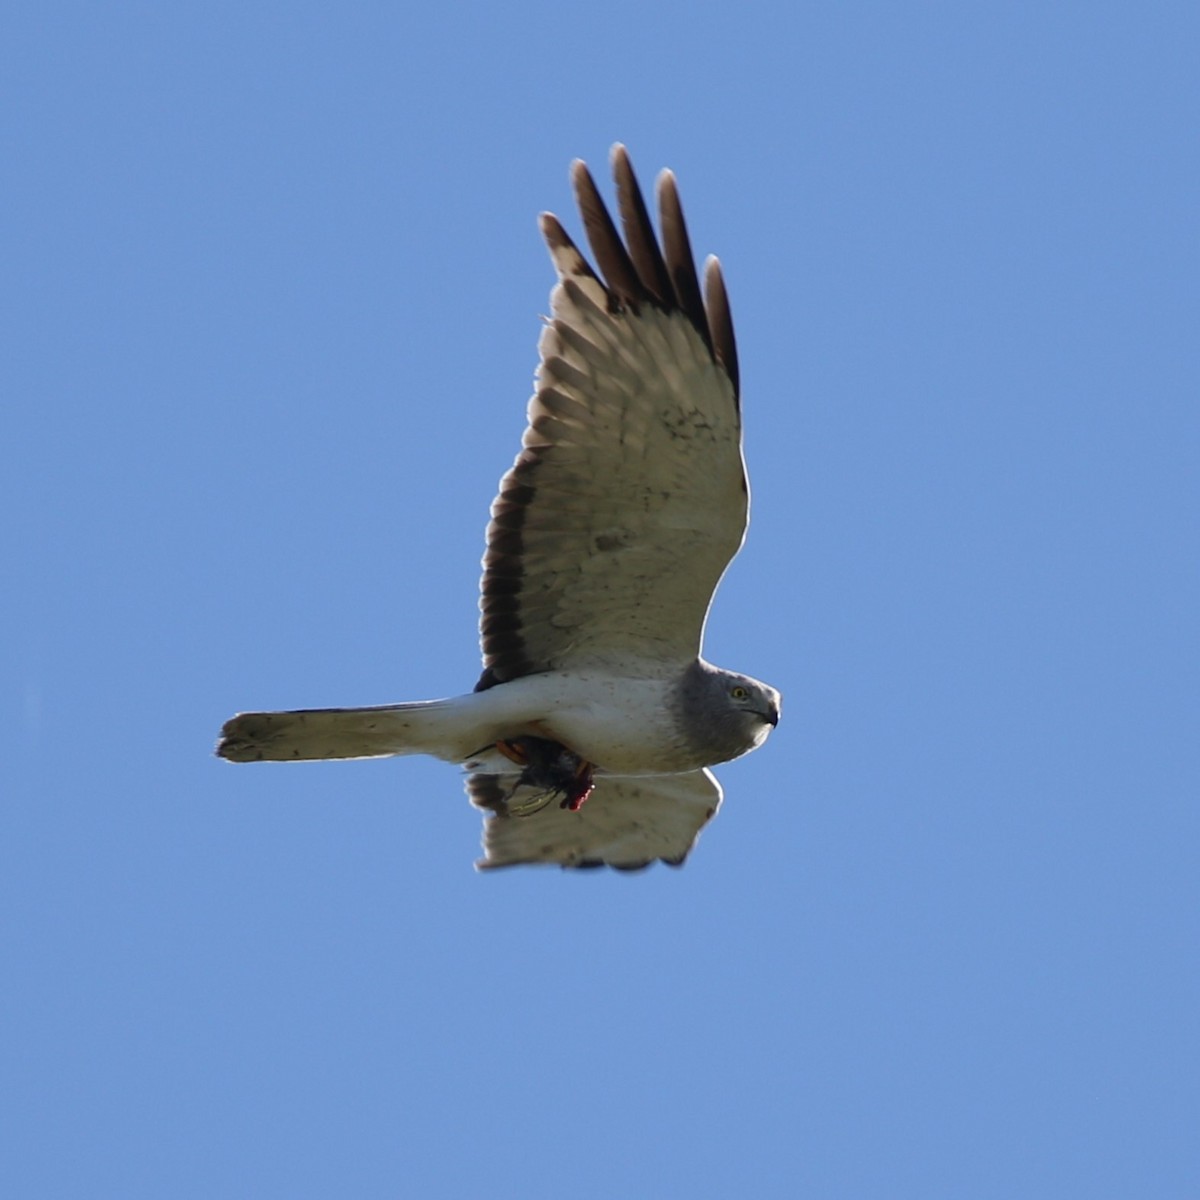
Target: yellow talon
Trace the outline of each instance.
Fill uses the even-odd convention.
[[[498,740],[495,748],[505,757],[519,766],[526,766],[529,762],[529,756],[526,750],[516,741]]]

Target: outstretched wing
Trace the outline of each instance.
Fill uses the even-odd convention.
[[[530,673],[608,664],[618,659],[682,665],[697,657],[711,594],[746,533],[748,493],[742,456],[735,341],[724,284],[717,260],[707,261],[703,298],[672,174],[658,178],[661,250],[625,150],[618,145],[611,156],[625,241],[620,237],[584,163],[572,165],[573,186],[602,279],[590,267],[553,215],[544,214],[540,224],[560,279],[551,296],[552,316],[540,341],[541,360],[521,453],[502,481],[489,524],[481,592],[482,688]]]
[[[554,864],[574,868],[606,866],[633,871],[659,860],[673,866],[682,865],[703,827],[716,812],[723,797],[720,786],[708,770],[643,778],[598,776],[592,794],[576,813],[561,808],[556,796],[546,797],[539,788],[522,786],[511,796],[512,777],[478,774],[468,776],[467,789],[473,804],[493,813],[484,823],[484,857],[475,864],[482,869],[521,864]]]

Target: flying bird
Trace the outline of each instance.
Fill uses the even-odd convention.
[[[539,346],[540,360],[520,453],[500,484],[487,529],[480,602],[483,673],[473,692],[452,698],[375,707],[241,713],[225,723],[216,754],[235,762],[358,758],[421,753],[466,766],[468,796],[485,812],[482,868],[531,863],[637,869],[658,860],[680,866],[721,801],[723,792],[709,768],[759,747],[780,717],[780,692],[753,678],[712,666],[701,657],[703,630],[714,590],[746,534],[749,497],[743,457],[736,346],[725,284],[716,258],[706,260],[702,292],[673,175],[664,170],[657,182],[660,243],[624,146],[611,155],[622,238],[585,164],[575,161],[570,176],[596,266],[594,270],[553,215],[542,214],[539,225],[558,276]]]

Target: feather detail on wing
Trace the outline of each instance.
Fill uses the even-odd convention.
[[[595,272],[553,216],[542,215],[542,229],[560,279],[551,296],[552,315],[540,342],[541,363],[520,455],[501,483],[488,530],[481,601],[481,636],[485,669],[480,689],[533,672],[634,661],[669,667],[693,661],[699,652],[704,622],[716,584],[744,538],[748,508],[737,391],[737,358],[727,297],[717,260],[708,260],[702,297],[673,176],[666,172],[659,178],[660,246],[623,146],[612,152],[624,243],[584,164],[574,163],[571,177],[600,275]]]
[[[512,795],[512,777],[480,774],[468,776],[467,789],[473,804],[493,814],[484,822],[484,857],[475,864],[481,869],[523,864],[552,864],[575,868],[609,866],[623,870],[637,870],[660,860],[672,866],[681,866],[702,829],[718,809],[722,796],[720,786],[708,770],[644,778],[597,776],[593,793],[576,813],[560,808],[556,794],[548,796],[537,787],[520,786]]]

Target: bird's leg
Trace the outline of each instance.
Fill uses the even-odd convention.
[[[527,739],[513,739],[511,740],[498,740],[495,745],[498,752],[514,763],[523,767],[529,765],[531,756],[529,750],[521,743]]]

